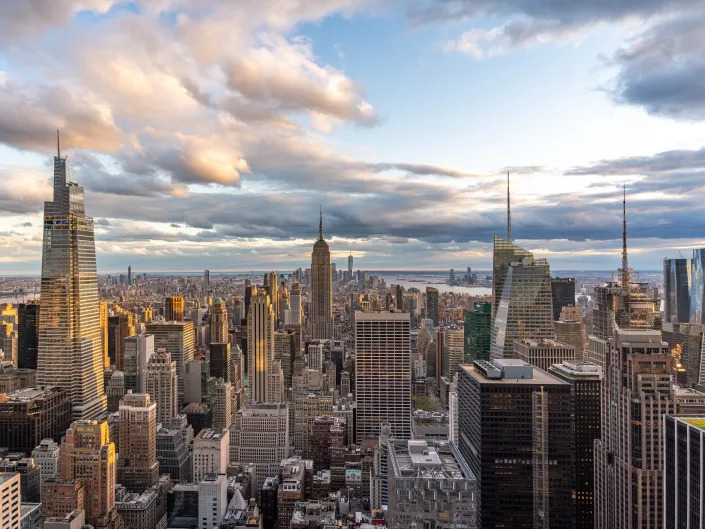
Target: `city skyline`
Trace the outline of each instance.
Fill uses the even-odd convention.
[[[350,251],[358,268],[371,270],[491,268],[492,236],[505,234],[505,173],[511,172],[514,241],[558,269],[615,269],[620,257],[621,184],[626,184],[631,265],[641,270],[659,270],[663,259],[705,244],[698,231],[704,209],[697,199],[705,169],[705,101],[696,81],[705,66],[698,52],[703,6],[675,0],[619,4],[597,2],[578,10],[572,2],[526,6],[521,1],[439,2],[418,0],[385,4],[360,0],[342,0],[278,9],[273,1],[226,6],[218,2],[107,2],[63,2],[37,15],[24,4],[0,7],[0,109],[6,118],[0,126],[0,247],[13,249],[0,257],[0,267],[9,274],[41,270],[41,204],[51,196],[49,161],[56,127],[62,130],[62,148],[86,194],[86,214],[94,216],[98,270],[103,273],[133,268],[137,271],[291,269],[306,265],[315,236],[318,204],[322,204],[332,259],[342,269]]]

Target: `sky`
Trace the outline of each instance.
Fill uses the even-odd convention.
[[[641,270],[660,270],[663,257],[688,256],[705,242],[705,1],[686,0],[375,0],[36,0],[21,2],[0,0],[0,274],[40,273],[43,201],[51,199],[52,156],[56,155],[56,129],[61,130],[61,154],[68,157],[72,178],[85,188],[86,213],[94,217],[98,273],[160,271],[293,269],[308,266],[322,208],[325,235],[338,268],[345,268],[351,252],[357,268],[373,270],[490,268],[493,235],[506,235],[506,172],[510,173],[513,240],[548,261],[554,269],[615,269],[620,265],[622,194],[626,185],[630,265]]]

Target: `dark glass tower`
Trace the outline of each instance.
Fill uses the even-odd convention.
[[[489,360],[491,339],[491,304],[484,302],[474,302],[474,310],[464,310],[464,363],[471,363],[475,360]]]
[[[18,367],[22,368],[37,369],[38,340],[38,327],[40,306],[38,302],[20,303],[18,309]]]
[[[686,323],[690,321],[690,296],[692,259],[680,258],[678,259],[664,259],[664,323]]]
[[[575,306],[575,278],[564,278],[556,277],[551,280],[552,301],[553,311],[553,320],[558,322],[563,306]]]

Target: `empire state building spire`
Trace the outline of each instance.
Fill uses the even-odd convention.
[[[323,230],[322,211],[322,206],[319,206],[320,210],[319,227],[319,240],[324,240],[323,234]]]

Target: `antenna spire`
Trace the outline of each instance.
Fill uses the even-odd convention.
[[[57,134],[57,157],[60,158],[60,141],[59,130],[58,128],[56,132]]]
[[[623,238],[622,259],[621,278],[622,288],[628,288],[631,281],[631,271],[628,264],[627,235],[626,203],[626,184],[623,184],[623,233],[622,240]]]
[[[319,240],[323,240],[323,230],[322,211],[322,207],[323,206],[319,205],[320,210],[319,229]]]
[[[507,172],[507,239],[510,243],[512,240],[511,215],[510,204],[510,193],[509,176],[509,172]]]

